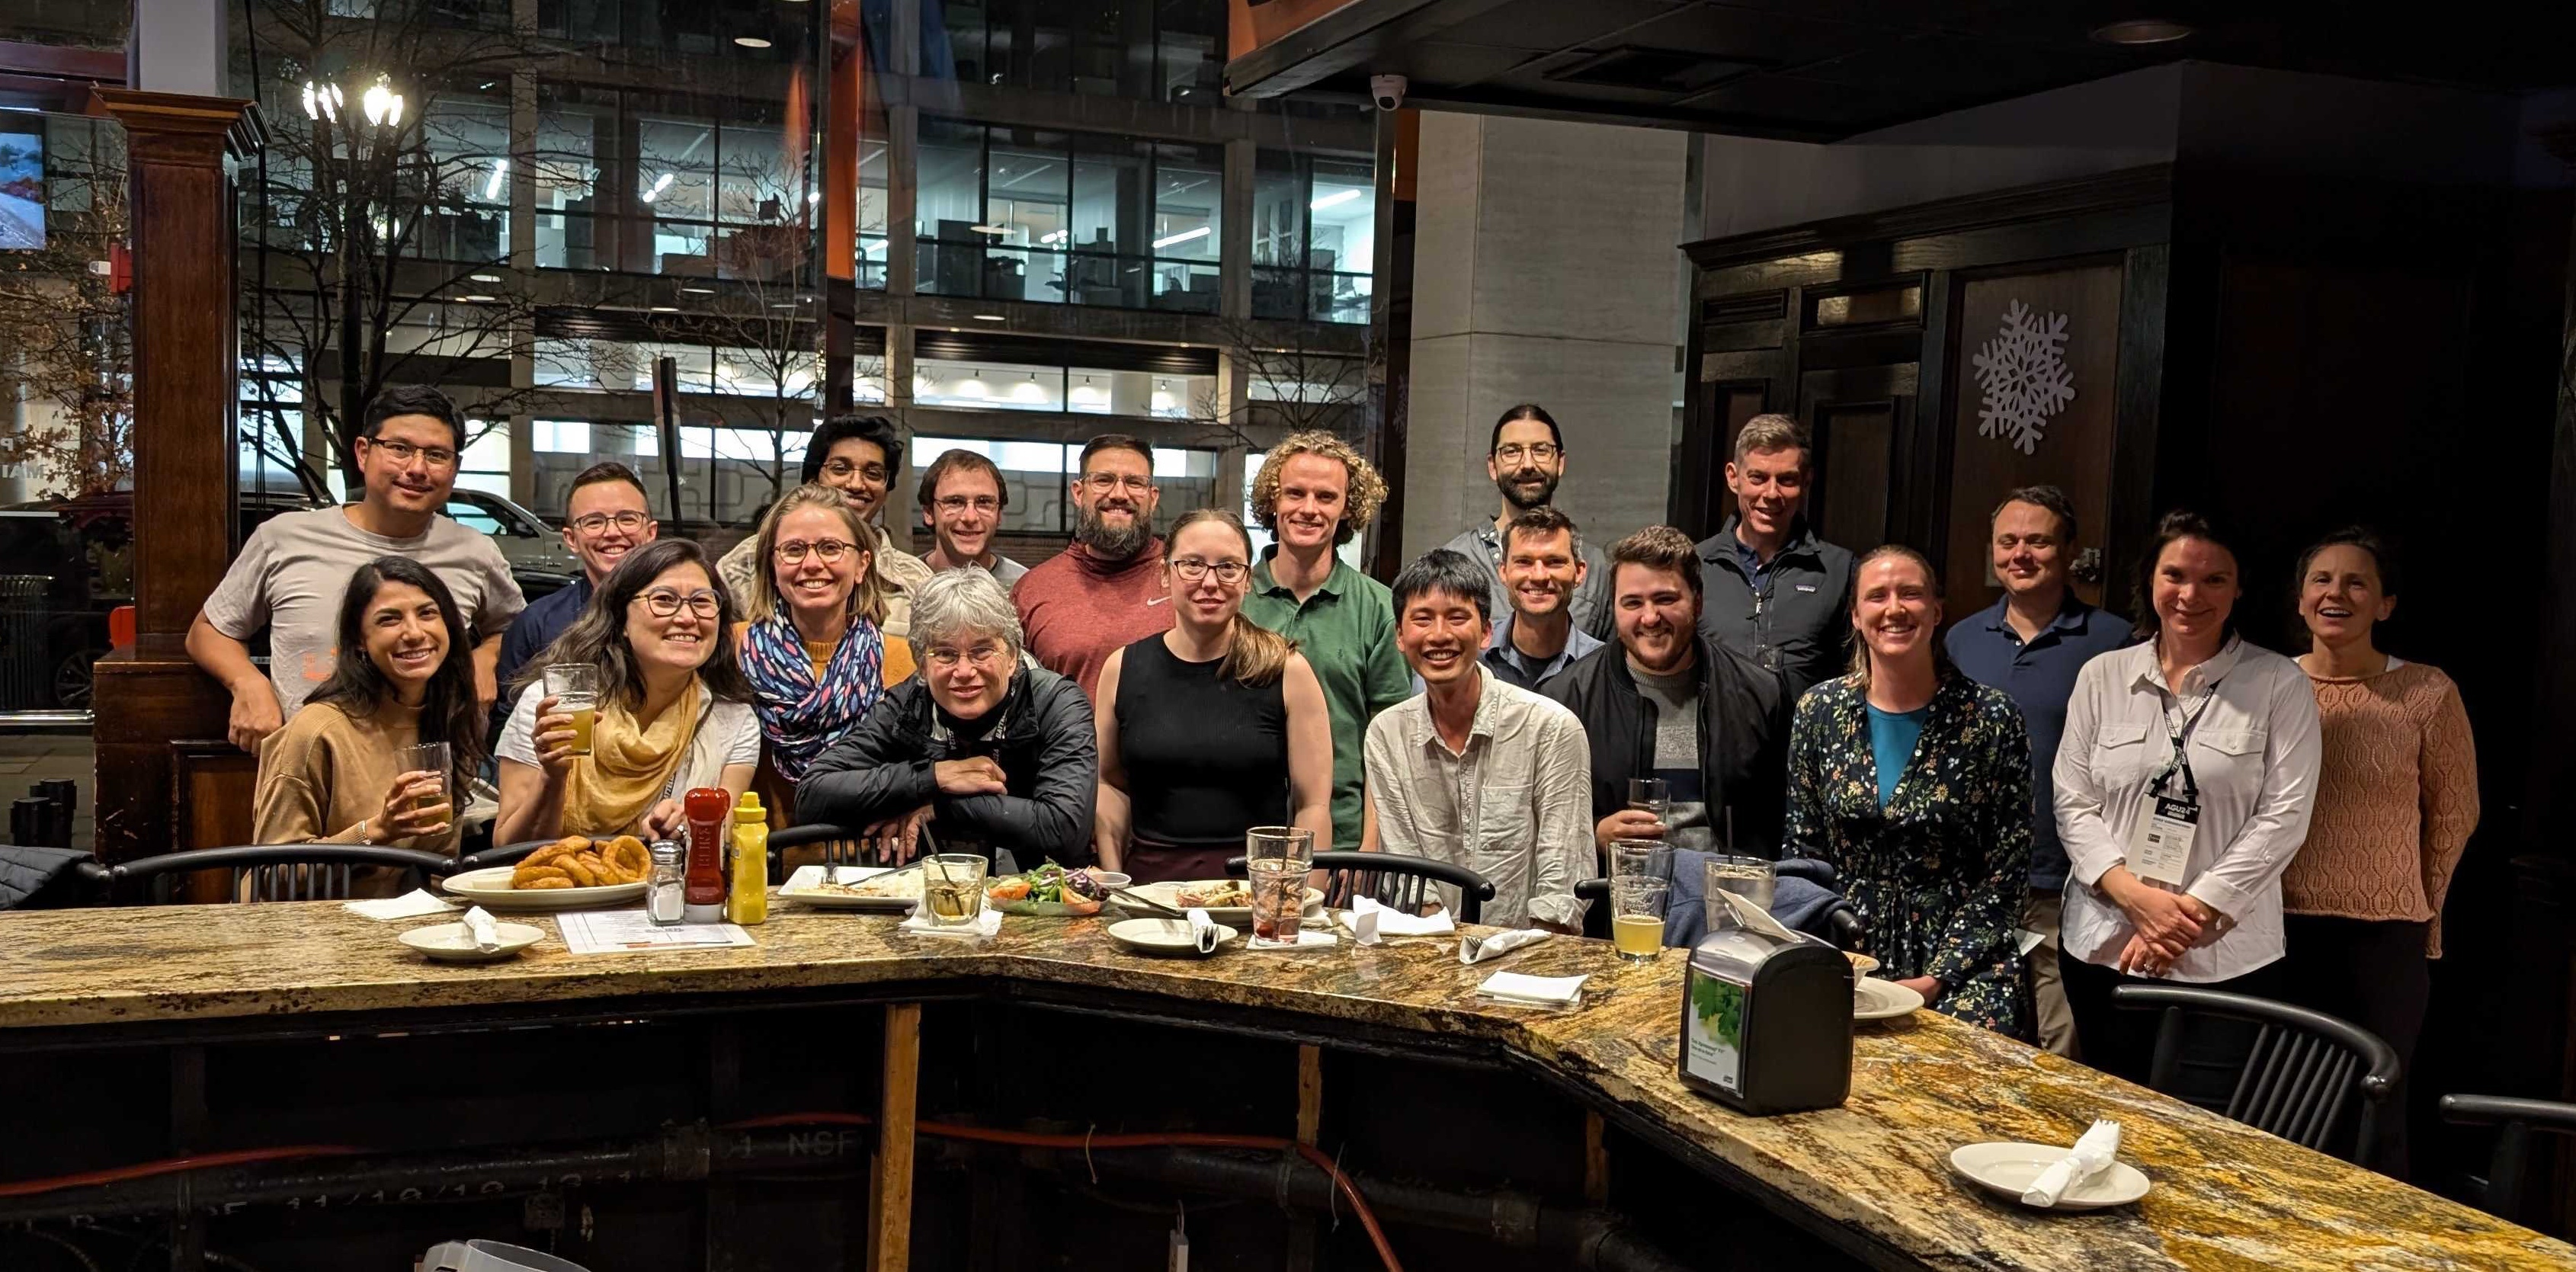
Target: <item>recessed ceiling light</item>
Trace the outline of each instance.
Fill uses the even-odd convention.
[[[460,298],[465,302],[472,303],[486,303],[494,301],[496,297],[486,294],[469,294]]]
[[[982,321],[998,322],[1006,320],[1004,315],[996,314],[975,314],[974,319]]]
[[[694,286],[683,286],[678,289],[682,294],[714,295],[714,289]]]
[[[477,273],[469,276],[471,281],[491,283],[502,281],[499,275],[486,273]]]
[[[650,312],[663,313],[678,312],[677,307],[668,305],[655,305],[650,307]]]
[[[2130,45],[2145,45],[2166,43],[2181,40],[2194,34],[2194,28],[2180,22],[2158,18],[2143,18],[2112,22],[2094,30],[2090,37],[2099,42]]]
[[[772,309],[791,310],[799,307],[798,302],[776,302],[771,305]]]
[[[1010,233],[1009,227],[983,224],[977,224],[969,227],[972,232],[995,236],[1002,236]]]
[[[751,49],[766,49],[772,47],[771,41],[763,38],[748,36],[735,37],[734,42],[739,46]]]

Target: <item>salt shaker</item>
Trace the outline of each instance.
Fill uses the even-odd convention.
[[[655,925],[678,925],[683,919],[685,896],[685,870],[680,843],[672,840],[661,840],[650,844],[651,863],[647,893],[647,912],[649,922]]]

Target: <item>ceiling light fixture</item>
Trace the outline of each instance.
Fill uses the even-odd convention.
[[[999,322],[1006,320],[1005,315],[999,314],[978,314],[972,316],[978,321]]]
[[[739,46],[750,49],[767,49],[772,47],[772,42],[766,39],[752,36],[740,36],[734,38],[733,42]]]
[[[1212,232],[1211,227],[1202,226],[1197,228],[1154,240],[1151,247],[1158,250],[1206,237]]]
[[[673,313],[678,312],[678,307],[670,305],[655,305],[649,307],[649,312],[660,313]]]
[[[684,294],[709,295],[714,294],[714,289],[710,288],[694,286],[681,286],[678,290]]]
[[[1316,198],[1309,204],[1312,211],[1322,211],[1359,198],[1364,191],[1354,188],[1342,190]]]
[[[487,200],[495,199],[499,196],[509,165],[508,158],[496,158],[486,184],[483,197]]]
[[[470,281],[493,283],[501,281],[500,275],[486,273],[469,274]]]
[[[673,183],[676,173],[666,172],[658,177],[655,181],[641,196],[642,202],[651,203]]]
[[[486,294],[469,294],[460,298],[464,301],[470,303],[489,303],[495,301],[496,297]]]
[[[2163,18],[2141,18],[2113,22],[2091,31],[2091,38],[2098,42],[2127,45],[2151,45],[2179,41],[2194,34],[2194,29],[2183,23]]]
[[[994,236],[1005,236],[1011,232],[1009,227],[985,224],[977,224],[969,227],[972,232]]]

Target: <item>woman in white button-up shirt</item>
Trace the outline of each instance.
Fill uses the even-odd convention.
[[[2305,836],[2320,765],[2319,720],[2313,692],[2295,661],[2244,642],[2234,631],[2232,608],[2242,594],[2236,556],[2199,515],[2175,511],[2161,521],[2140,583],[2154,640],[2096,658],[2079,672],[2054,770],[2056,818],[2073,867],[2064,900],[2061,965],[2083,1060],[2118,1075],[2143,1080],[2152,1051],[2157,1014],[2114,1010],[2110,995],[2123,980],[2151,979],[2272,997],[2283,951],[2280,876]],[[2136,846],[2158,782],[2174,760],[2179,735],[2199,810],[2188,850],[2163,879]],[[2179,798],[2185,783],[2178,773],[2166,780],[2164,794]]]

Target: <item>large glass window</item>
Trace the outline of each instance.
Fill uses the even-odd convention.
[[[1220,96],[1227,16],[1222,0],[951,0],[942,10],[953,74],[960,80],[1052,91],[1214,104]]]
[[[1258,317],[1358,323],[1367,321],[1374,245],[1375,205],[1372,166],[1368,161],[1263,149],[1257,156],[1252,241],[1254,314]]]
[[[1122,138],[927,120],[921,125],[920,288],[924,293],[1213,313],[1218,307],[1222,245],[1222,148],[1145,142]]]

